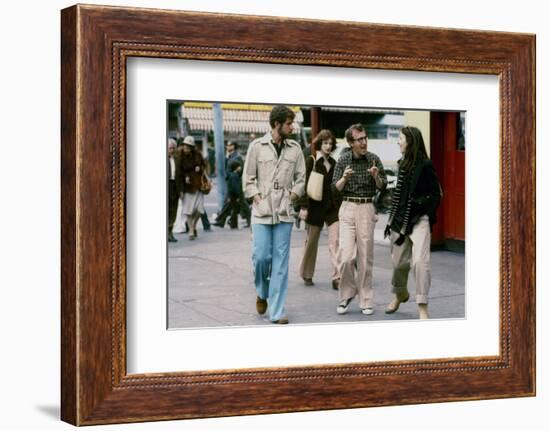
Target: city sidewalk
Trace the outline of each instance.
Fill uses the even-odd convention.
[[[170,329],[183,328],[231,326],[270,325],[270,323],[256,313],[255,306],[256,295],[253,283],[251,254],[252,240],[251,229],[242,227],[237,230],[212,226],[212,232],[204,232],[199,221],[198,238],[191,242],[185,234],[176,234],[177,243],[169,243],[168,279],[169,283],[168,317]],[[382,237],[388,216],[380,215],[375,234],[374,267],[373,273],[375,314],[368,316],[361,315],[356,298],[345,315],[337,315],[336,310],[338,300],[336,291],[332,289],[330,279],[331,272],[326,229],[322,230],[313,287],[305,286],[297,273],[305,236],[305,228],[293,228],[289,268],[289,283],[286,309],[290,324],[304,324],[407,319],[417,319],[418,315],[414,297],[414,279],[409,277],[409,290],[412,296],[408,303],[402,304],[396,313],[388,315],[383,312],[391,299],[391,267],[389,243]],[[430,318],[465,318],[465,255],[444,251],[433,251],[432,256],[432,283],[429,308]],[[215,198],[211,193],[204,202],[208,213],[212,219],[216,209]]]

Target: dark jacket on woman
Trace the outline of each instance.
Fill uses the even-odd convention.
[[[194,193],[200,190],[203,176],[205,172],[206,164],[202,156],[199,152],[195,151],[190,154],[186,155],[182,153],[177,161],[180,169],[176,169],[176,181],[178,184],[180,189],[185,193]],[[186,183],[186,177],[190,177],[190,183]],[[200,167],[197,173],[196,171],[196,167]]]
[[[323,183],[323,195],[321,201],[316,201],[307,197],[302,202],[302,207],[308,208],[308,215],[306,219],[306,223],[316,226],[322,227],[325,222],[330,225],[338,220],[338,213],[341,203],[341,198],[333,193],[331,186],[336,162],[333,158],[329,156],[328,160],[331,166],[328,172],[325,166],[323,156],[315,161],[315,170],[324,176]],[[314,160],[312,156],[306,157],[306,190],[312,170],[313,170]]]
[[[392,203],[392,208],[390,211],[390,217],[391,229],[397,232],[401,232],[403,228],[402,224],[406,224],[404,234],[409,235],[412,231],[414,226],[423,215],[428,215],[431,228],[436,222],[436,211],[440,203],[442,196],[442,192],[441,187],[432,163],[429,159],[425,159],[418,162],[410,173],[404,173],[401,167],[398,176],[398,184],[400,181],[400,176],[406,175],[403,179],[401,194],[406,193],[406,200],[402,198]],[[406,212],[409,211],[408,218]]]

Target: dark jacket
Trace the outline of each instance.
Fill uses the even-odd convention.
[[[331,186],[336,162],[332,157],[328,158],[331,168],[327,171],[322,157],[315,161],[315,170],[324,176],[323,185],[323,196],[321,201],[316,201],[307,197],[302,202],[302,207],[308,209],[308,215],[306,219],[306,223],[316,226],[322,227],[325,222],[330,225],[338,220],[338,213],[341,203],[341,198],[333,193]],[[313,169],[314,161],[313,156],[306,157],[306,191],[310,175]]]
[[[232,171],[227,174],[227,179],[228,193],[229,197],[234,197],[239,198],[242,194],[242,183],[241,176],[237,171]]]
[[[436,211],[440,203],[442,196],[442,192],[440,184],[432,163],[430,159],[425,159],[417,164],[412,174],[410,188],[411,209],[410,222],[406,234],[410,234],[414,226],[423,215],[428,215],[431,228],[436,222]]]
[[[241,165],[241,169],[244,165],[244,162],[241,156],[238,152],[239,151],[234,151],[234,152],[227,156],[226,159],[225,163],[226,173],[230,173],[230,169],[229,167],[232,161],[236,161]]]
[[[181,184],[178,181],[178,172],[180,169],[179,161],[178,158],[178,154],[174,155],[175,169],[175,192],[179,198],[179,196],[181,191],[183,191]],[[167,175],[168,179],[170,178],[171,174],[171,170],[170,157],[168,157],[167,160]]]
[[[180,190],[186,193],[194,193],[200,190],[202,179],[205,173],[206,163],[202,156],[199,152],[196,151],[188,155],[181,154],[176,160],[176,165],[180,167],[176,169],[176,181]],[[186,183],[186,177],[189,177],[190,183]],[[199,167],[198,172],[196,171],[196,167]]]

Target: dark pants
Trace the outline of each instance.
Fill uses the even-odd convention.
[[[169,180],[168,204],[168,235],[172,232],[173,225],[174,225],[177,213],[178,203],[179,198],[177,192],[176,184],[175,180]]]
[[[231,196],[226,201],[221,211],[217,216],[216,220],[216,224],[224,226],[227,218],[230,217],[230,227],[238,227],[238,219],[237,217],[240,212],[241,218],[245,219],[250,226],[251,211],[248,204],[244,198],[244,194],[239,196]]]
[[[238,228],[238,217],[240,210],[239,196],[229,196],[229,202],[231,209],[230,222],[230,226],[233,230],[234,229]]]
[[[208,216],[205,209],[204,213],[201,214],[201,220],[203,227],[204,230],[209,230],[211,229],[211,225],[209,221]]]
[[[248,225],[250,225],[251,217],[251,212],[250,207],[244,196],[242,192],[239,198],[240,213],[241,217],[242,218],[246,220]]]
[[[217,224],[223,227],[225,225],[226,219],[230,216],[231,212],[231,205],[230,200],[226,200],[221,210],[218,214],[216,218],[216,224]]]

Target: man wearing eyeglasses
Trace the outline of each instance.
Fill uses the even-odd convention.
[[[343,200],[339,212],[340,230],[341,276],[339,287],[339,303],[337,309],[337,314],[345,314],[348,310],[350,304],[354,297],[358,296],[360,309],[364,315],[370,315],[374,313],[373,302],[372,273],[374,250],[374,230],[377,219],[373,202],[377,189],[384,190],[387,184],[387,180],[383,166],[378,156],[371,152],[367,151],[368,140],[366,131],[362,124],[354,124],[346,130],[345,137],[351,149],[344,150],[335,167],[332,186],[341,194]]]

